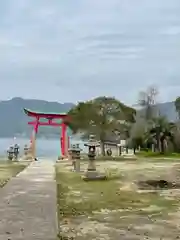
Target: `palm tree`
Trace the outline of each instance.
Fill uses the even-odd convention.
[[[152,141],[155,145],[158,152],[164,153],[165,151],[168,147],[168,142],[173,142],[173,131],[175,127],[175,124],[167,121],[168,120],[164,117],[160,117],[152,119],[152,126],[149,130],[149,139],[151,139],[151,143]]]
[[[174,103],[176,109],[177,115],[178,113],[178,118],[180,121],[180,97],[177,97]]]

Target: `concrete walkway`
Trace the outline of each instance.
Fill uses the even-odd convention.
[[[4,188],[0,189],[0,240],[55,240],[57,232],[56,217],[56,184],[54,178],[54,162],[45,160],[41,160],[37,162],[33,162],[26,169],[17,176],[9,181],[7,185],[6,184]]]

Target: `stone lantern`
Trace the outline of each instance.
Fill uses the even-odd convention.
[[[96,148],[100,146],[100,143],[96,140],[94,135],[90,135],[89,140],[84,146],[88,147],[88,160],[89,158],[88,167],[84,177],[82,178],[85,180],[101,180],[106,179],[106,176],[104,175],[100,175],[96,170],[95,158],[96,156]]]
[[[11,145],[7,151],[8,156],[8,160],[12,161],[14,156],[14,147],[12,146]]]
[[[14,146],[14,160],[17,161],[18,160],[19,152],[19,146],[20,145],[16,144]]]
[[[79,144],[73,144],[70,149],[68,149],[69,154],[72,161],[72,164],[74,168],[74,171],[80,172],[80,153],[82,150],[79,146]]]

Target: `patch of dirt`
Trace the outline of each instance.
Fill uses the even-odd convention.
[[[153,240],[160,239],[168,239],[166,240],[178,239],[179,235],[179,229],[177,225],[170,219],[156,219],[151,216],[151,212],[158,209],[151,208],[147,210],[150,212],[146,215],[142,215],[137,213],[123,212],[115,212],[97,213],[91,218],[90,216],[88,220],[88,218],[82,217],[74,219],[70,222],[65,224],[61,224],[61,235],[70,237],[68,239],[86,240],[90,240],[94,239],[101,240],[120,240],[118,239],[124,240],[149,239]]]
[[[100,210],[93,212],[92,216],[80,216],[69,219],[69,221],[62,221],[60,226],[61,234],[64,238],[59,238],[63,240],[67,239],[86,240],[137,240],[142,240],[146,239],[153,240],[161,240],[159,239],[167,240],[180,239],[180,210],[178,207],[173,209],[168,206],[160,206],[155,204],[147,207],[139,206],[134,209],[123,209],[109,210],[108,207]],[[176,200],[180,199],[180,164],[169,162],[130,162],[107,162],[97,163],[97,170],[102,171],[113,171],[109,174],[114,174],[119,176],[117,180],[119,184],[120,191],[139,192],[146,193],[153,192],[160,195],[165,199]],[[84,162],[80,168],[86,170],[88,164]],[[69,171],[69,166],[67,166],[65,171]],[[75,195],[80,193],[73,192]],[[67,235],[70,238],[65,238]]]
[[[149,179],[151,180],[142,181],[138,181],[137,184],[140,190],[141,189],[150,189],[148,190],[157,189],[157,190],[164,189],[180,189],[180,184],[179,184],[175,182],[170,182],[162,179],[160,180]]]

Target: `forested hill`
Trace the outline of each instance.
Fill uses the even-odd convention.
[[[27,99],[17,98],[13,98],[13,99],[6,101],[1,101],[0,104],[0,137],[12,137],[19,134],[25,135],[29,136],[31,129],[28,125],[27,122],[31,119],[27,117],[24,113],[23,108],[26,108],[31,109],[37,111],[46,111],[64,113],[68,112],[73,106],[73,104],[71,103],[66,103],[50,102],[42,100]],[[61,129],[49,127],[40,127],[39,135],[59,134],[60,130]]]
[[[21,135],[28,136],[30,135],[31,128],[27,124],[29,118],[23,113],[23,108],[28,108],[37,111],[63,112],[67,112],[75,105],[72,103],[66,103],[50,102],[42,100],[26,99],[18,98],[14,98],[7,101],[0,101],[0,137],[12,137],[19,134]],[[175,121],[177,116],[173,102],[168,102],[166,103],[158,104],[158,108],[161,114],[167,116],[168,120]],[[60,130],[58,128],[48,127],[40,127],[39,131],[39,135],[47,136],[59,134]]]

